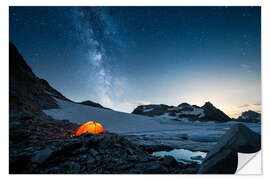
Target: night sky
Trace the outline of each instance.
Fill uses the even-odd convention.
[[[9,32],[10,41],[15,44],[36,75],[47,80],[50,84],[64,95],[74,101],[92,100],[113,109],[130,113],[137,105],[149,103],[175,105],[185,102],[192,104],[203,105],[205,101],[209,101],[232,117],[238,116],[240,112],[249,109],[260,111],[261,105],[261,23],[260,7],[10,7],[10,28]]]

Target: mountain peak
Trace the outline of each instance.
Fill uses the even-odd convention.
[[[248,122],[253,122],[257,123],[261,121],[261,114],[257,112],[250,110],[243,112],[237,119],[237,121]]]
[[[189,106],[191,105],[187,103],[182,103],[178,105],[178,107]]]
[[[205,102],[205,104],[201,107],[211,108],[215,107],[214,108],[216,107],[210,102],[209,101]]]
[[[10,90],[9,94],[10,98],[10,106],[15,105],[22,104],[25,109],[41,110],[43,109],[58,108],[58,104],[56,102],[54,98],[56,98],[72,102],[64,96],[50,85],[45,79],[40,78],[35,75],[30,67],[26,62],[14,44],[10,42],[9,45],[9,84]],[[82,104],[102,108],[108,109],[97,103],[90,101],[86,101],[79,103]]]

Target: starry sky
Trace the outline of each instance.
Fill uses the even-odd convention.
[[[140,104],[160,104],[177,105],[184,102],[201,106],[204,102],[209,101],[232,117],[236,117],[243,111],[250,109],[260,111],[261,107],[261,20],[260,7],[9,7],[9,38],[17,47],[36,75],[47,80],[50,84],[64,95],[74,101],[92,100],[113,109],[125,112],[130,112]]]

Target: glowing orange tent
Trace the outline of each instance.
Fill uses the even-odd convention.
[[[105,132],[101,124],[100,124],[96,122],[91,121],[89,122],[88,122],[80,126],[80,128],[76,131],[75,135],[77,136],[87,132],[89,133],[96,134],[103,133]]]

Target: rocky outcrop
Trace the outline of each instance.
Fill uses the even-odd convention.
[[[260,123],[261,121],[261,114],[257,112],[250,110],[249,111],[243,112],[236,120],[236,121],[245,122],[256,123]]]
[[[93,107],[101,108],[106,109],[110,109],[105,107],[104,107],[101,105],[97,103],[87,100],[87,101],[80,102],[79,104],[81,104]]]
[[[238,152],[243,153],[253,153],[258,152],[261,148],[261,135],[254,132],[244,125],[241,124],[234,125],[223,135],[219,141],[207,155],[200,167],[198,173],[203,174],[232,174],[236,172],[238,159],[237,154]]]
[[[201,107],[204,111],[205,117],[203,117],[207,120],[212,121],[224,122],[232,120],[231,119],[230,117],[225,114],[225,113],[213,106],[213,104],[209,102],[207,102]]]
[[[183,121],[209,121],[224,122],[232,120],[225,114],[225,113],[218,109],[213,106],[210,102],[206,102],[204,106],[200,107],[195,105],[191,105],[187,103],[183,103],[177,106],[170,106],[162,104],[158,105],[142,105],[137,107],[132,113],[154,117],[163,117],[174,120]]]
[[[164,114],[167,113],[170,106],[161,104],[159,105],[142,105],[137,107],[132,113],[135,114],[144,115],[153,117],[154,116],[159,116]]]

